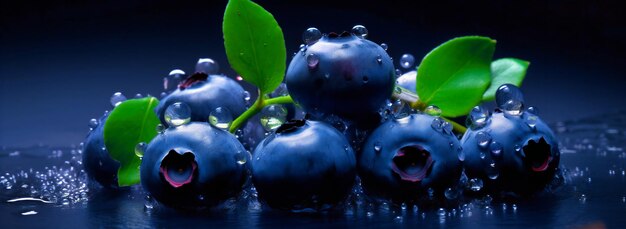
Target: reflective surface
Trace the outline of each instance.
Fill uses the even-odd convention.
[[[570,227],[603,225],[609,228],[618,228],[626,225],[626,162],[626,111],[570,122],[559,122],[552,125],[560,141],[565,185],[556,185],[553,191],[529,200],[497,201],[485,196],[475,197],[464,197],[459,205],[446,205],[430,207],[392,206],[386,203],[372,204],[355,197],[348,206],[337,211],[323,214],[297,214],[263,209],[249,189],[237,200],[233,200],[215,209],[196,212],[180,212],[162,207],[146,196],[139,186],[115,192],[107,191],[87,185],[87,178],[81,170],[79,146],[60,148],[37,147],[16,149],[4,148],[0,150],[0,220],[3,228],[24,227],[59,227],[70,226],[79,228],[106,227],[141,228],[152,227],[237,227],[241,228],[315,226],[369,226],[392,227],[402,225],[414,227],[437,226],[471,228],[479,226],[487,228],[512,227],[520,228],[533,227]]]

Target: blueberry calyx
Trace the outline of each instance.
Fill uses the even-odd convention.
[[[338,34],[334,32],[330,32],[328,35],[328,38],[346,37],[350,37],[352,34],[350,32],[344,31],[342,33]]]
[[[532,139],[528,140],[527,144],[523,148],[524,154],[526,155],[525,159],[527,163],[530,167],[532,171],[537,172],[542,172],[548,170],[549,164],[552,160],[551,151],[551,147],[542,136],[540,139],[536,141]]]
[[[192,75],[179,84],[178,86],[180,90],[183,90],[191,86],[196,83],[203,81],[205,81],[208,79],[208,75],[206,73],[202,72],[197,72]]]
[[[169,183],[172,187],[177,188],[181,187],[192,182],[197,172],[197,163],[195,160],[195,156],[192,152],[188,152],[181,154],[176,151],[177,150],[171,149],[162,161],[160,167],[160,172],[162,175],[163,179]]]
[[[307,121],[298,119],[292,119],[294,120],[290,120],[283,124],[278,128],[276,129],[276,133],[287,133],[292,132],[305,125]]]
[[[420,182],[429,175],[434,162],[432,158],[430,153],[420,145],[411,145],[400,148],[392,159],[392,169],[402,180],[412,182]]]

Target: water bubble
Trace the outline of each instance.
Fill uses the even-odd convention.
[[[481,190],[483,187],[483,182],[482,180],[477,178],[472,178],[474,179],[470,179],[468,183],[468,187],[469,187],[471,191],[477,192]]]
[[[366,38],[368,34],[368,32],[367,28],[362,25],[356,25],[352,28],[351,32],[356,36],[360,38]]]
[[[457,198],[459,193],[458,192],[456,189],[451,188],[447,188],[444,193],[445,197],[448,199],[453,200],[451,199],[455,199]]]
[[[469,128],[473,130],[482,128],[483,127],[488,123],[489,119],[489,113],[484,107],[480,106],[475,106],[470,112],[466,120],[466,124]]]
[[[242,165],[243,165],[247,162],[249,155],[247,152],[239,151],[241,152],[237,152],[236,157],[237,164]]]
[[[523,105],[524,101],[523,94],[520,89],[516,86],[511,84],[503,84],[497,89],[495,98],[497,106],[501,109],[506,113],[512,115],[521,115],[523,112]]]
[[[443,131],[443,123],[444,123],[443,119],[437,117],[433,119],[431,123],[431,127],[435,130],[441,132]]]
[[[111,105],[115,107],[119,105],[121,103],[127,100],[127,98],[120,92],[116,92],[111,96],[110,101]]]
[[[437,212],[437,215],[440,216],[445,216],[446,214],[446,212],[444,208],[439,208]]]
[[[97,119],[93,118],[89,120],[88,126],[93,129],[95,129],[98,125],[99,123]]]
[[[135,147],[135,155],[140,158],[142,158],[144,154],[146,146],[146,144],[145,142],[142,142],[138,143]]]
[[[500,157],[502,154],[503,149],[502,145],[497,142],[493,141],[492,141],[490,145],[490,150],[492,157]]]
[[[397,78],[401,76],[402,76],[403,73],[402,72],[400,69],[396,69],[395,71],[396,77]]]
[[[181,102],[177,102],[168,106],[164,114],[164,118],[167,124],[171,127],[176,127],[189,123],[191,119],[191,110],[187,104]]]
[[[243,98],[246,103],[250,103],[249,102],[251,98],[251,97],[250,93],[248,91],[244,91],[242,95],[243,95]]]
[[[168,75],[168,76],[163,79],[163,83],[164,89],[167,92],[175,91],[181,81],[184,80],[185,76],[185,72],[179,69],[173,69]]]
[[[374,147],[375,152],[377,152],[377,153],[381,151],[382,149],[381,143],[382,142],[379,141],[375,142]]]
[[[286,108],[282,105],[277,104],[264,107],[260,113],[260,119],[262,127],[267,131],[273,131],[279,127],[286,122],[286,119],[288,112]]]
[[[388,47],[389,46],[385,43],[381,43],[380,45],[382,49],[383,47],[383,50],[387,51]]]
[[[224,130],[228,130],[233,120],[232,114],[230,110],[228,108],[224,107],[218,107],[212,111],[209,116],[209,123],[214,126],[220,129]]]
[[[313,70],[317,68],[319,64],[319,57],[313,53],[310,53],[306,58],[308,68],[311,70]]]
[[[217,74],[219,71],[219,67],[218,63],[213,60],[209,58],[199,58],[194,71],[199,72],[205,73],[208,75]]]
[[[441,116],[442,112],[440,108],[436,106],[432,105],[425,107],[424,113],[429,115],[437,117]]]
[[[148,213],[152,213],[151,212],[154,208],[155,204],[155,200],[149,195],[145,195],[147,196],[143,199],[145,200],[144,207],[144,211]]]
[[[322,37],[322,33],[317,28],[313,27],[311,27],[304,31],[302,36],[304,44],[311,45],[315,43]]]
[[[530,128],[534,129],[536,126],[538,121],[538,117],[534,115],[530,115],[530,113],[526,118],[526,123]]]
[[[165,129],[164,125],[160,124],[157,124],[156,129],[157,133],[163,133]]]
[[[135,98],[143,98],[144,97],[141,93],[137,93],[134,97]]]
[[[381,55],[377,55],[376,57],[376,61],[378,64],[382,64],[382,56]]]
[[[533,106],[529,106],[526,110],[528,112],[532,113],[536,115],[538,115],[538,111],[539,112],[537,108]]]
[[[400,64],[403,68],[407,69],[412,67],[414,65],[415,61],[415,59],[413,55],[409,54],[403,54],[400,59]]]
[[[479,146],[483,148],[487,147],[492,139],[492,138],[489,133],[483,131],[479,131],[475,136],[475,138]]]
[[[272,97],[276,97],[289,95],[289,93],[287,87],[285,83],[281,83],[270,95]]]
[[[485,159],[486,155],[485,153],[481,151],[479,154],[479,156],[481,159]]]

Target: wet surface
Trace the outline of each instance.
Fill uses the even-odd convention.
[[[626,111],[576,121],[555,123],[551,125],[560,141],[561,155],[562,180],[557,180],[550,191],[529,200],[494,200],[489,196],[463,197],[459,205],[446,205],[431,207],[395,206],[385,203],[371,203],[354,197],[348,206],[337,211],[323,214],[297,214],[264,209],[256,200],[254,193],[248,190],[237,200],[232,200],[215,209],[196,212],[181,212],[162,207],[146,196],[139,186],[116,192],[106,191],[88,184],[80,162],[80,147],[54,148],[40,147],[13,149],[4,147],[0,152],[0,220],[3,228],[26,227],[64,227],[68,226],[80,228],[105,227],[135,228],[156,227],[239,227],[243,228],[268,227],[295,227],[348,226],[391,227],[403,225],[413,227],[436,226],[472,228],[479,226],[485,228],[513,227],[520,228],[532,227],[565,228],[592,225],[603,225],[609,228],[620,228],[626,224],[626,161]]]

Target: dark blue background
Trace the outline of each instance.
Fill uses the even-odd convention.
[[[130,97],[137,93],[157,95],[161,92],[162,79],[171,69],[180,68],[190,73],[198,57],[210,57],[218,61],[227,75],[234,76],[226,61],[221,30],[221,21],[226,1],[26,1],[1,1],[0,7],[0,145],[5,147],[37,145],[67,146],[82,141],[87,132],[87,121],[110,109],[109,97],[118,90]],[[468,35],[485,35],[498,40],[495,57],[518,57],[532,62],[523,86],[528,104],[539,107],[542,117],[549,122],[574,119],[624,109],[626,102],[624,65],[626,61],[626,21],[620,1],[525,1],[516,3],[501,1],[333,1],[257,1],[273,14],[283,29],[289,53],[295,52],[301,41],[301,32],[312,25],[325,32],[348,30],[355,24],[362,24],[369,28],[371,41],[389,44],[389,53],[397,61],[402,53],[412,53],[418,60],[435,46],[455,36]]]

